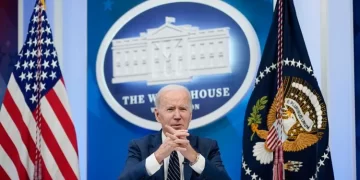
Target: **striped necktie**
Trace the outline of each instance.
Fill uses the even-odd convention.
[[[173,151],[170,156],[169,164],[168,169],[167,180],[180,180],[180,167],[178,155],[176,151]]]

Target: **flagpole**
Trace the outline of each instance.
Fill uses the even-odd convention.
[[[19,53],[20,52],[24,42],[24,36],[23,38],[24,28],[23,15],[24,7],[23,9],[24,4],[23,0],[19,0],[18,3],[18,48],[17,52]]]
[[[53,15],[54,19],[54,24],[53,33],[54,41],[56,48],[56,49],[58,56],[59,65],[61,70],[63,70],[63,1],[61,0],[54,0],[54,5],[53,3],[54,9]]]
[[[41,147],[42,141],[42,128],[43,120],[41,104],[41,88],[40,86],[41,80],[40,76],[42,71],[41,68],[42,56],[41,51],[42,53],[42,48],[41,39],[44,32],[41,31],[42,27],[42,24],[44,20],[41,15],[44,10],[45,12],[45,4],[44,0],[40,0],[40,4],[37,4],[37,6],[40,6],[38,11],[36,15],[38,19],[39,22],[36,27],[37,35],[36,39],[38,39],[37,43],[33,44],[36,49],[37,58],[36,61],[36,79],[35,83],[37,87],[35,91],[36,95],[36,100],[38,103],[36,107],[35,113],[36,129],[36,137],[35,141],[36,149],[35,151],[36,155],[35,154],[34,170],[33,179],[35,180],[39,180],[43,179],[42,154],[42,145]]]

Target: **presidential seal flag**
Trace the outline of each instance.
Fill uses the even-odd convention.
[[[241,179],[246,180],[281,180],[285,179],[292,180],[329,180],[334,179],[329,144],[329,127],[326,106],[314,73],[307,51],[296,14],[293,0],[278,0],[271,27],[261,60],[255,81],[255,86],[246,110],[244,123],[242,168]]]
[[[13,67],[4,97],[0,112],[0,180],[16,180],[14,179],[25,180],[32,179],[39,180],[62,179],[72,180],[79,179],[78,156],[78,151],[75,130],[71,117],[69,104],[62,74],[59,65],[57,53],[55,49],[50,26],[47,17],[43,0],[37,0],[32,14],[28,29],[26,40]]]

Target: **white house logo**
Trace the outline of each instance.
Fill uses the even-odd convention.
[[[96,71],[97,79],[102,95],[111,108],[122,118],[138,126],[149,129],[156,130],[160,129],[160,124],[156,122],[153,114],[155,95],[158,90],[163,86],[170,83],[182,84],[189,88],[193,99],[193,119],[190,124],[190,128],[200,127],[221,118],[239,102],[248,90],[255,75],[256,66],[260,52],[259,44],[256,34],[247,19],[238,11],[226,3],[216,0],[203,1],[199,0],[186,1],[172,0],[158,0],[156,1],[147,1],[132,9],[122,16],[110,29],[104,38],[99,50],[97,58]]]
[[[223,73],[231,73],[229,58],[229,28],[221,28],[201,30],[197,27],[186,25],[177,26],[172,24],[177,20],[173,17],[166,17],[165,22],[162,26],[153,29],[149,29],[145,32],[140,33],[140,37],[134,38],[117,39],[112,41],[113,67],[113,76],[112,83],[120,83],[138,81],[147,81],[147,85],[186,82],[191,81],[191,78],[198,75],[207,75]]]

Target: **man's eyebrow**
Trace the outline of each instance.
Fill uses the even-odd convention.
[[[189,105],[182,105],[179,107],[185,108],[189,108]]]
[[[167,108],[171,108],[175,106],[173,105],[165,105],[162,107]]]

